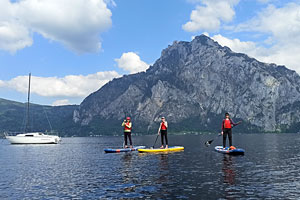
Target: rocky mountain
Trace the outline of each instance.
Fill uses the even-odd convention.
[[[89,95],[74,112],[73,117],[74,122],[89,132],[98,134],[123,132],[120,125],[125,116],[130,116],[133,122],[134,132],[149,133],[157,130],[161,115],[165,116],[169,124],[169,130],[173,132],[192,131],[220,131],[221,122],[225,112],[229,112],[235,121],[242,120],[242,125],[238,126],[235,131],[248,132],[296,132],[300,126],[300,76],[295,72],[284,67],[260,62],[244,54],[232,52],[228,47],[223,47],[208,37],[202,35],[196,37],[191,42],[177,41],[163,50],[160,58],[145,72],[125,76],[112,80],[97,91]]]
[[[77,136],[78,134],[77,132],[79,128],[72,120],[73,112],[78,106],[77,105],[63,106],[46,106],[34,104],[30,104],[30,113],[29,117],[30,121],[29,131],[43,131],[41,132],[49,131],[53,131],[57,132],[62,136],[68,136],[74,135],[75,132]],[[0,133],[7,132],[21,132],[25,131],[26,117],[26,103],[22,103],[3,99],[0,98]]]

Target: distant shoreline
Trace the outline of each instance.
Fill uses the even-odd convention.
[[[216,133],[208,132],[183,132],[179,133],[177,132],[170,132],[169,135],[179,135],[177,136],[184,135],[216,135],[219,133],[215,132]],[[106,134],[98,135],[80,136],[75,136],[77,135],[71,136],[61,136],[66,138],[75,137],[118,137],[123,136],[123,133],[119,133],[121,134],[116,134],[110,135]],[[255,133],[247,133],[235,132],[237,133],[233,133],[233,135],[243,135],[260,134],[265,134],[263,135],[270,134],[278,135],[283,134],[300,134],[300,132],[296,133],[285,133],[273,132]],[[148,134],[132,133],[132,136],[152,136],[157,134]]]

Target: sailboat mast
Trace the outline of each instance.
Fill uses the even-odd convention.
[[[27,109],[27,118],[26,131],[28,131],[29,127],[29,120],[30,122],[29,117],[29,113],[30,99],[30,92],[31,78],[31,73],[29,73],[29,79],[28,94]]]

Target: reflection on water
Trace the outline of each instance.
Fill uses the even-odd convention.
[[[164,154],[160,154],[158,157],[160,162],[159,161],[160,171],[167,171],[169,169],[168,160],[168,154],[166,153],[162,153]]]
[[[142,153],[134,152],[114,154],[105,154],[103,148],[117,146],[120,142],[120,137],[78,138],[64,138],[62,144],[56,145],[22,145],[18,146],[10,145],[5,141],[0,144],[0,158],[1,162],[0,175],[0,199],[297,199],[300,195],[300,155],[298,154],[300,146],[300,138],[297,134],[264,135],[241,135],[235,134],[234,139],[236,145],[246,150],[245,156],[233,156],[220,154],[214,151],[213,146],[207,148],[203,143],[212,138],[211,135],[187,136],[169,136],[170,142],[181,141],[173,145],[184,145],[186,150],[179,152],[157,153]],[[134,137],[135,144],[153,146],[153,136]],[[215,145],[220,145],[222,139],[214,141]]]
[[[222,168],[224,179],[224,183],[228,183],[230,185],[234,185],[235,183],[235,170],[233,165],[232,156],[230,155],[224,154],[223,162],[223,166]]]
[[[160,192],[165,196],[167,196],[169,195],[169,191],[167,187],[163,187],[166,182],[167,184],[170,180],[170,171],[168,160],[168,154],[165,153],[158,155],[159,162],[158,165],[159,165],[158,172],[159,172],[157,184],[159,184],[163,186],[160,188]]]
[[[123,179],[124,184],[129,182],[131,177],[133,177],[132,172],[134,168],[132,165],[132,158],[133,154],[129,153],[124,153],[121,158],[122,163],[120,163],[124,165],[122,166],[121,167],[121,172]]]

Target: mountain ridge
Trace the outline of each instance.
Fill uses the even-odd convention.
[[[223,47],[208,37],[202,35],[196,37],[191,42],[181,41],[175,41],[162,51],[160,58],[144,72],[124,76],[111,81],[85,98],[80,105],[60,106],[47,106],[31,104],[34,131],[43,131],[50,130],[45,114],[46,112],[54,130],[58,132],[63,136],[113,135],[122,133],[121,123],[126,116],[131,116],[133,123],[133,133],[152,134],[157,132],[159,121],[162,116],[166,117],[169,124],[169,132],[220,132],[221,124],[225,112],[229,112],[234,121],[244,121],[241,125],[237,126],[235,132],[298,132],[300,125],[300,77],[296,72],[281,65],[263,63],[244,54],[233,52],[229,47]],[[26,103],[21,103],[0,98],[0,132],[7,131],[22,131],[25,113]]]
[[[57,106],[51,106],[41,105],[30,103],[30,131],[39,131],[43,132],[52,131],[58,132],[62,136],[72,136],[72,132],[77,129],[76,124],[72,120],[73,112],[77,107],[77,105]],[[27,108],[27,103],[23,103],[6,99],[0,98],[0,132],[25,132],[25,125]]]
[[[132,117],[135,122],[137,132],[145,132],[155,128],[161,116],[165,116],[175,131],[216,131],[221,128],[219,124],[225,112],[231,113],[233,118],[244,121],[241,130],[265,132],[276,132],[289,131],[299,124],[298,114],[300,109],[299,104],[300,91],[299,87],[300,77],[295,71],[290,70],[283,66],[263,63],[242,53],[235,53],[227,47],[223,47],[208,37],[202,35],[189,42],[175,42],[162,51],[160,58],[144,72],[125,76],[115,79],[87,97],[74,112],[73,119],[75,123],[88,129],[90,124],[94,124],[94,128],[88,131],[98,133],[102,130],[111,130],[108,123],[116,124],[127,115]],[[296,111],[290,111],[296,105]]]

